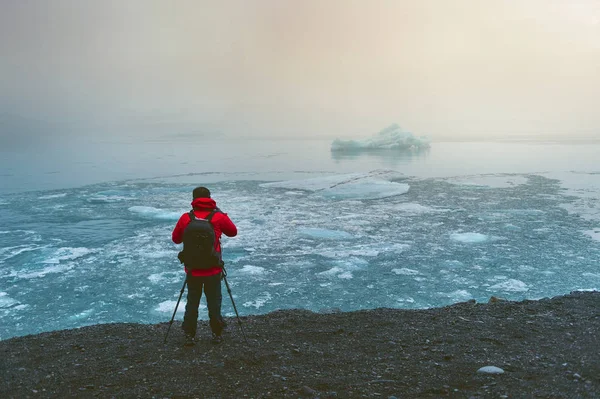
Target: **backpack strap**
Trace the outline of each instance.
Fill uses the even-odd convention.
[[[217,208],[216,208],[212,210],[206,218],[207,221],[211,222],[212,219],[215,213],[219,212],[221,211]],[[193,209],[189,211],[190,220],[195,220],[197,219],[194,213],[194,211]]]

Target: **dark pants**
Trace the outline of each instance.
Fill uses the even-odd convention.
[[[187,282],[188,291],[186,308],[182,328],[186,334],[194,336],[196,335],[199,306],[203,288],[205,294],[210,322],[210,326],[213,333],[220,335],[223,328],[221,312],[222,297],[221,288],[221,273],[213,276],[199,277],[188,275]]]

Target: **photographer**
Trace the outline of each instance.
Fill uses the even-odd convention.
[[[210,191],[205,187],[196,187],[193,192],[192,210],[188,213],[183,214],[178,221],[172,233],[172,241],[177,244],[183,243],[184,247],[178,258],[184,265],[187,276],[187,284],[188,290],[187,301],[182,329],[185,333],[185,346],[194,346],[197,327],[199,305],[203,289],[205,294],[212,333],[212,343],[217,344],[222,342],[223,321],[221,314],[222,295],[221,290],[221,275],[223,271],[222,267],[220,238],[223,233],[229,237],[237,236],[237,229],[235,225],[226,214],[220,211],[215,202],[210,196]],[[208,253],[202,253],[205,243],[209,243]],[[210,232],[207,238],[206,231]]]

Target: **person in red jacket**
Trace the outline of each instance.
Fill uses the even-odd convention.
[[[187,300],[182,328],[185,334],[185,346],[193,346],[197,328],[198,310],[203,288],[205,293],[212,334],[212,342],[217,344],[222,342],[223,321],[221,314],[222,295],[221,286],[222,263],[208,268],[187,270],[188,268],[184,267],[187,277],[187,285],[188,289]],[[237,229],[226,213],[221,212],[217,207],[216,203],[210,196],[210,191],[205,187],[196,187],[193,191],[192,209],[195,217],[199,219],[207,218],[210,213],[215,211],[210,221],[215,233],[215,250],[220,256],[221,252],[220,237],[224,234],[229,237],[237,236]],[[179,219],[172,233],[172,239],[174,243],[179,244],[183,242],[184,232],[190,221],[190,213],[185,213]]]

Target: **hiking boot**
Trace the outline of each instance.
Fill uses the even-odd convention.
[[[194,346],[195,344],[194,336],[193,336],[189,334],[185,334],[184,346],[189,347]]]
[[[214,333],[212,335],[212,341],[211,339],[212,344],[219,344],[223,342],[223,337],[220,335],[218,335]]]

